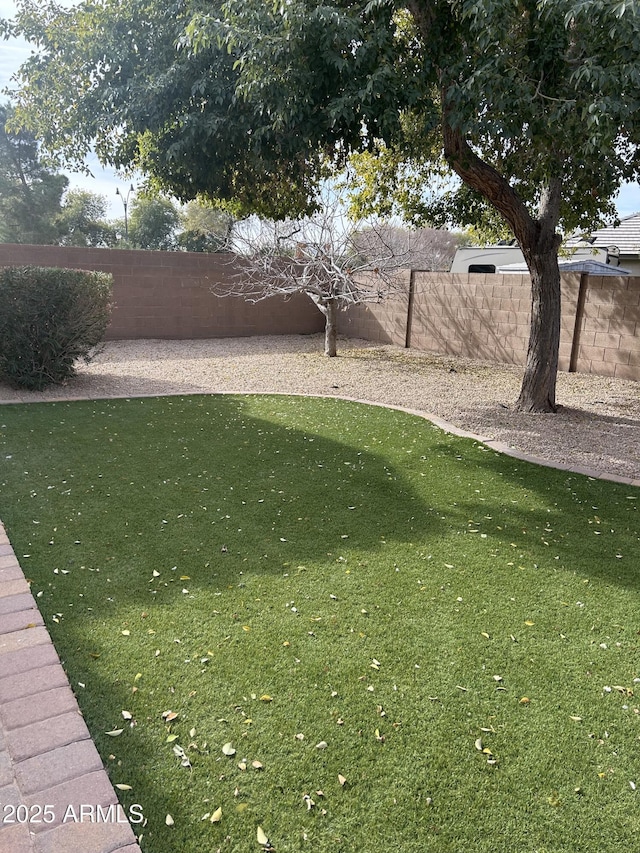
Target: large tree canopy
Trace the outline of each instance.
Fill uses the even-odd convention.
[[[325,163],[338,165],[352,152],[370,152],[379,161],[390,187],[404,189],[397,176],[440,174],[444,163],[460,180],[461,190],[449,187],[439,199],[423,198],[422,218],[449,219],[463,225],[486,215],[487,205],[504,219],[520,244],[532,275],[532,330],[519,408],[546,411],[554,409],[560,318],[560,290],[557,257],[562,231],[588,227],[613,212],[612,198],[622,180],[637,178],[639,162],[640,4],[635,0],[338,0],[321,4],[295,0],[274,4],[256,0],[177,0],[96,0],[71,11],[21,0],[15,31],[35,42],[42,50],[24,66],[19,105],[21,116],[51,148],[79,157],[94,142],[102,159],[117,165],[137,165],[184,200],[199,194],[230,200],[238,210],[260,212],[276,217],[310,210]]]
[[[177,248],[176,232],[180,223],[180,213],[170,199],[155,195],[149,195],[142,193],[134,198],[131,205],[131,211],[128,221],[128,242],[131,247],[139,249],[172,251]]]
[[[101,161],[117,168],[134,165],[152,178],[155,189],[168,191],[184,202],[197,196],[226,200],[238,210],[284,217],[294,209],[305,208],[311,196],[319,157],[311,141],[301,153],[298,140],[268,132],[272,117],[265,116],[260,127],[255,106],[235,94],[239,79],[238,54],[218,42],[196,51],[186,36],[193,17],[205,9],[210,14],[222,14],[221,3],[207,0],[100,0],[72,9],[26,0],[18,0],[19,13],[13,29],[41,49],[24,64],[20,76],[23,84],[17,98],[19,114],[48,150],[66,161],[80,166],[93,145]],[[291,158],[299,162],[292,169]]]
[[[0,105],[0,242],[36,244],[57,242],[59,231],[57,219],[61,212],[61,199],[68,182],[66,177],[47,168],[40,158],[37,142],[30,132],[12,132],[6,128],[12,113],[10,108]]]
[[[106,221],[107,213],[107,200],[105,196],[85,190],[77,189],[69,189],[65,195],[60,215],[56,219],[59,231],[59,241],[62,245],[92,247],[113,247],[116,242],[116,236],[114,228]]]

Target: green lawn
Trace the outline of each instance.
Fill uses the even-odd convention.
[[[257,828],[261,826],[278,852],[360,853],[617,851],[637,849],[640,820],[640,694],[639,490],[507,459],[471,441],[455,438],[408,414],[341,401],[267,396],[216,396],[5,406],[0,410],[0,512],[105,763],[125,807],[140,804],[146,820],[141,845],[149,853],[259,850]]]

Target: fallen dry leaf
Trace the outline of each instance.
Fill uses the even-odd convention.
[[[170,710],[166,710],[162,715],[162,717],[166,722],[170,722],[174,720],[179,716],[178,713],[174,712]]]

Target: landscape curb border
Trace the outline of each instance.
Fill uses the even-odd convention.
[[[257,391],[253,392],[228,390],[223,391],[205,391],[171,392],[160,394],[125,394],[91,397],[86,396],[53,398],[41,401],[19,399],[15,400],[0,400],[0,405],[28,405],[32,403],[61,403],[87,401],[97,402],[115,399],[151,399],[160,397],[215,396],[235,396],[239,397],[262,396],[283,396],[325,399],[336,399],[403,412],[416,416],[428,421],[445,432],[463,438],[472,439],[505,456],[529,463],[585,476],[591,479],[608,481],[640,488],[640,479],[623,477],[608,472],[581,466],[573,466],[525,453],[500,441],[462,429],[436,415],[420,410],[402,406],[337,394],[329,394],[275,391]]]

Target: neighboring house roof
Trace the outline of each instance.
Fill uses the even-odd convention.
[[[594,232],[588,240],[582,235],[570,238],[566,243],[567,247],[573,247],[590,245],[596,248],[605,248],[609,246],[616,246],[619,250],[620,255],[640,255],[640,212],[621,219],[619,225],[611,225]]]

